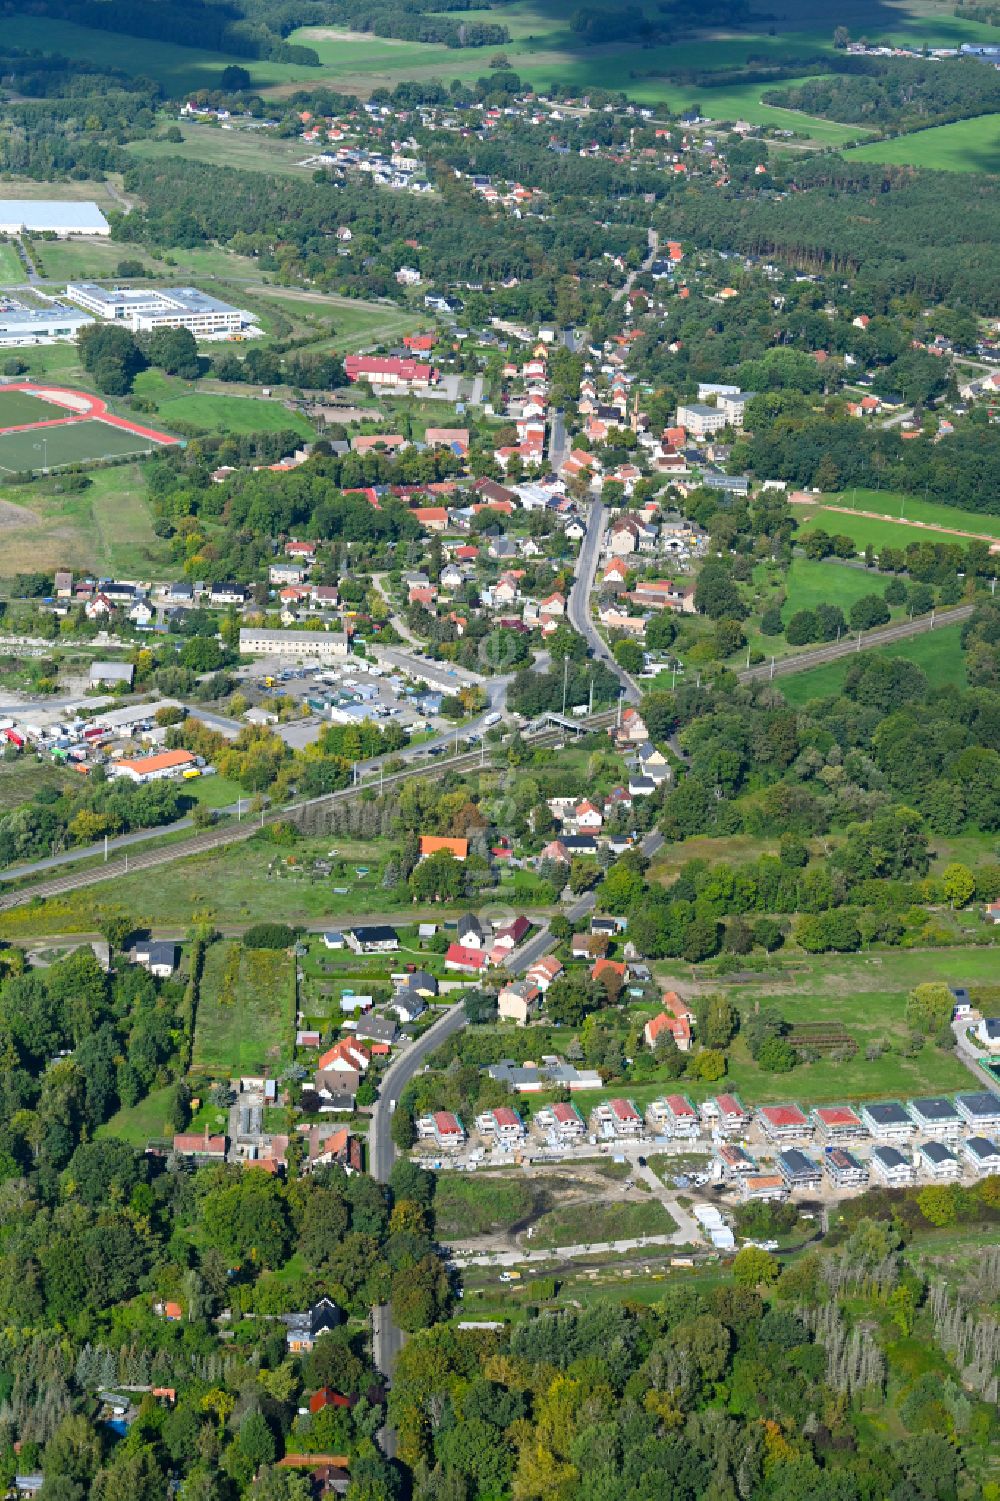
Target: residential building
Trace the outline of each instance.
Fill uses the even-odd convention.
[[[431,836],[424,835],[419,837],[418,854],[421,862],[433,855],[441,853],[447,853],[460,862],[464,862],[468,855],[468,840],[464,838],[454,838]]]
[[[862,1121],[872,1136],[879,1142],[906,1142],[914,1133],[914,1123],[907,1111],[897,1102],[865,1104],[861,1110]]]
[[[961,1177],[961,1164],[955,1152],[939,1140],[930,1140],[920,1144],[917,1149],[918,1163],[919,1169],[939,1181],[954,1181]]]
[[[978,1173],[989,1175],[1000,1173],[1000,1145],[986,1137],[977,1135],[969,1138],[964,1142],[961,1149],[969,1165]]]
[[[962,1120],[978,1135],[992,1135],[1000,1132],[1000,1097],[990,1091],[981,1091],[955,1096],[955,1105]]]
[[[371,1060],[371,1050],[364,1042],[350,1038],[342,1038],[333,1044],[317,1061],[318,1070],[324,1074],[337,1073],[353,1073],[362,1074],[366,1072]]]
[[[758,1173],[758,1165],[755,1158],[744,1148],[737,1143],[721,1142],[715,1150],[715,1160],[720,1164],[723,1176],[728,1181],[738,1181],[745,1175]]]
[[[311,1352],[320,1337],[338,1326],[342,1321],[342,1314],[335,1303],[323,1296],[309,1309],[304,1312],[281,1315],[286,1327],[286,1348],[290,1354],[303,1354]]]
[[[859,1115],[849,1106],[816,1107],[811,1113],[810,1118],[819,1135],[820,1140],[829,1143],[836,1143],[863,1138],[867,1133]]]
[[[535,1116],[535,1124],[538,1129],[560,1144],[565,1145],[582,1140],[586,1133],[586,1123],[577,1108],[572,1103],[557,1102],[538,1111]]]
[[[799,1149],[792,1148],[779,1154],[776,1160],[776,1165],[790,1191],[814,1191],[820,1187],[822,1179],[820,1166],[815,1160]]]
[[[181,749],[162,752],[136,759],[123,758],[111,763],[108,769],[112,778],[122,777],[140,785],[146,785],[157,780],[176,778],[188,771],[198,769],[197,759],[191,752]]]
[[[960,1136],[963,1131],[963,1121],[952,1101],[944,1096],[911,1100],[907,1101],[907,1108],[918,1131],[929,1137],[943,1139]]]
[[[870,1161],[872,1175],[876,1180],[889,1187],[903,1187],[912,1185],[915,1180],[915,1170],[911,1160],[900,1152],[896,1147],[889,1145],[878,1145],[873,1150]]]
[[[250,320],[249,314],[191,287],[160,289],[108,289],[89,282],[68,284],[66,291],[69,298],[102,320],[122,323],[133,332],[149,333],[161,328],[186,328],[198,339],[238,333]]]
[[[532,963],[525,972],[525,977],[544,994],[563,971],[563,964],[552,955],[547,955]]]
[[[365,1013],[355,1022],[354,1035],[359,1040],[391,1047],[397,1039],[398,1029],[395,1019],[388,1016]]]
[[[1000,1017],[983,1017],[978,1024],[975,1031],[976,1040],[990,1053],[1000,1053]]]
[[[811,1128],[807,1117],[795,1103],[786,1105],[769,1105],[758,1108],[757,1118],[765,1135],[772,1141],[781,1141],[811,1135]]]
[[[632,1102],[622,1098],[614,1098],[596,1107],[591,1116],[592,1126],[596,1133],[606,1139],[612,1137],[626,1137],[637,1138],[643,1135],[643,1119]]]
[[[355,954],[395,952],[399,946],[399,939],[395,928],[389,925],[372,925],[370,926],[359,926],[346,931],[345,936],[348,945]]]
[[[644,1039],[648,1047],[655,1048],[659,1038],[666,1034],[671,1035],[678,1049],[683,1052],[689,1051],[691,1046],[691,1024],[684,1016],[675,1016],[664,1011],[649,1020],[644,1027]]]
[[[538,1012],[540,1000],[540,992],[537,986],[525,980],[504,986],[498,994],[498,1015],[501,1020],[512,1020],[523,1027]]]
[[[697,402],[678,406],[675,421],[676,425],[686,428],[688,432],[697,437],[703,437],[721,430],[729,425],[731,418],[721,406],[712,406]]]
[[[469,947],[457,942],[451,944],[445,953],[444,960],[445,970],[466,974],[477,974],[488,967],[488,955],[484,950],[474,947]]]
[[[451,1111],[438,1111],[417,1120],[416,1125],[418,1136],[422,1139],[432,1139],[440,1151],[455,1151],[460,1149],[466,1141],[466,1133],[460,1119]]]
[[[509,1106],[500,1106],[482,1113],[476,1119],[476,1127],[481,1135],[494,1141],[499,1145],[509,1147],[518,1145],[525,1139],[526,1129],[519,1113]]]
[[[131,951],[132,962],[139,964],[148,969],[150,973],[159,978],[169,978],[174,972],[177,966],[177,946],[174,942],[151,940],[147,939],[136,942]]]
[[[785,1180],[779,1172],[772,1174],[748,1174],[741,1176],[739,1182],[742,1202],[760,1201],[783,1202],[788,1196],[789,1190]]]
[[[203,1133],[178,1133],[173,1136],[172,1147],[175,1154],[201,1160],[225,1161],[227,1142],[226,1135],[212,1136],[207,1130]]]
[[[653,1100],[647,1108],[647,1119],[651,1127],[659,1134],[665,1134],[673,1138],[692,1139],[698,1135],[699,1127],[699,1118],[698,1113],[691,1101],[681,1093],[671,1095]]]
[[[751,1119],[751,1114],[743,1105],[738,1096],[732,1093],[724,1093],[702,1103],[701,1110],[702,1119],[709,1125],[713,1133],[724,1137],[742,1134],[748,1129]]]
[[[823,1167],[833,1186],[843,1188],[864,1186],[868,1180],[868,1167],[848,1150],[839,1146],[829,1146],[824,1149],[822,1161]]]
[[[240,629],[239,649],[242,655],[280,657],[295,661],[313,658],[323,661],[345,660],[350,654],[350,641],[347,633],[334,631],[306,631],[271,629],[254,627]]]
[[[457,926],[457,936],[458,944],[465,948],[481,950],[485,952],[487,948],[487,936],[486,931],[475,914],[467,913],[458,919]]]

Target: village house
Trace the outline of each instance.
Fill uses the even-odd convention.
[[[523,1027],[537,1013],[540,1001],[541,992],[537,986],[528,980],[523,980],[504,986],[498,993],[498,1015],[501,1020],[510,1020]]]

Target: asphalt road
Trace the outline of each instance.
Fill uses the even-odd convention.
[[[656,257],[659,246],[659,240],[657,231],[651,228],[648,232],[648,252],[640,267],[629,273],[623,286],[613,294],[612,301],[617,302],[626,297],[631,290],[638,275],[643,272],[648,271]]]
[[[626,702],[639,703],[641,692],[632,678],[619,665],[595,626],[591,616],[590,601],[597,570],[601,538],[604,530],[605,509],[601,501],[595,498],[590,507],[586,536],[582,542],[575,569],[575,577],[568,603],[568,614],[571,625],[584,637],[593,656],[602,661],[615,673],[622,685]]]
[[[465,1012],[461,1004],[456,1004],[392,1063],[383,1079],[378,1100],[373,1108],[369,1133],[369,1171],[378,1182],[387,1182],[397,1155],[391,1135],[391,1118],[393,1106],[422,1065],[428,1054],[466,1024]],[[404,1342],[403,1333],[394,1322],[389,1305],[381,1305],[373,1309],[373,1356],[375,1365],[386,1378],[391,1379],[392,1369]],[[507,967],[514,974],[523,974],[529,966],[556,946],[546,925],[518,951]],[[594,892],[587,892],[564,911],[571,923],[576,924],[593,910],[596,900]],[[663,836],[653,830],[642,842],[642,851],[652,857],[664,844]],[[390,1454],[394,1452],[394,1434],[387,1428],[382,1431],[383,1445]]]

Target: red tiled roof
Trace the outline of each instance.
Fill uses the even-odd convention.
[[[800,1108],[796,1105],[774,1105],[761,1107],[761,1115],[772,1125],[777,1126],[808,1125],[807,1120]]]

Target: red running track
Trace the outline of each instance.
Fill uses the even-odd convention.
[[[67,388],[50,387],[28,382],[0,385],[0,396],[6,391],[20,391],[59,406],[66,414],[63,418],[49,420],[0,430],[0,435],[66,425],[81,421],[96,420],[163,445],[174,445],[179,441],[174,437],[111,413],[102,398]],[[59,397],[72,397],[72,402],[64,404]]]

